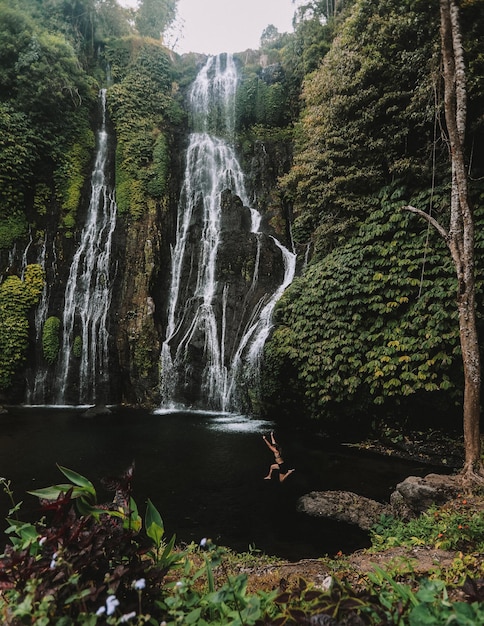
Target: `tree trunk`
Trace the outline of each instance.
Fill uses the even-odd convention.
[[[463,475],[471,477],[480,470],[480,361],[475,308],[474,230],[474,222],[468,196],[467,178],[464,155],[464,148],[466,117],[466,90],[464,57],[460,31],[458,7],[455,0],[440,0],[441,31],[444,84],[444,105],[452,168],[452,180],[450,225],[447,240],[456,269],[458,284],[457,300],[459,316],[460,338],[463,359],[464,379],[463,427],[464,433],[465,459]]]

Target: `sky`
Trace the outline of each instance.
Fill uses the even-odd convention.
[[[292,31],[292,20],[296,7],[292,0],[178,0],[178,19],[177,24],[167,43],[172,45],[176,39],[175,51],[181,54],[189,51],[210,54],[217,54],[221,52],[241,52],[249,48],[258,49],[262,32],[269,24],[273,24],[280,33]]]

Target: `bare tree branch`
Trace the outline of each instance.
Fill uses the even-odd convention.
[[[431,215],[420,209],[410,205],[405,205],[402,209],[416,214],[422,217],[433,226],[444,239],[448,245],[449,239],[449,234],[439,223]]]

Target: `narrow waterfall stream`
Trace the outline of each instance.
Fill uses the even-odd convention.
[[[261,214],[250,206],[243,173],[234,150],[235,98],[238,79],[235,61],[229,53],[209,58],[192,85],[189,96],[189,105],[193,123],[193,131],[189,138],[184,177],[178,208],[176,240],[172,250],[171,281],[167,311],[166,333],[161,352],[161,371],[162,407],[169,409],[185,406],[212,410],[231,411],[247,410],[247,388],[254,384],[264,343],[270,331],[272,312],[277,300],[294,277],[295,257],[275,239],[260,231]]]
[[[113,191],[108,180],[108,135],[106,123],[106,91],[101,89],[102,124],[97,133],[97,151],[91,178],[91,194],[86,221],[70,269],[65,291],[62,324],[62,338],[59,362],[56,373],[54,395],[56,404],[89,404],[107,401],[109,384],[108,315],[112,294],[113,273],[111,255],[113,235],[116,224],[116,205]]]
[[[29,375],[26,393],[26,404],[45,404],[46,398],[46,390],[48,386],[48,371],[46,366],[42,367],[38,367]],[[36,345],[40,346],[42,341],[42,333],[44,324],[47,318],[49,302],[50,290],[49,281],[46,279],[39,303],[35,311],[34,321],[35,329]],[[47,233],[45,233],[42,241],[40,250],[36,261],[43,269],[47,273],[46,267],[47,245]],[[52,246],[53,252],[56,248]]]

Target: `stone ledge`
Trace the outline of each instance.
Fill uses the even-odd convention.
[[[312,516],[326,518],[349,523],[358,526],[363,530],[367,531],[378,522],[381,515],[393,515],[402,519],[411,519],[434,505],[441,505],[457,496],[461,487],[457,477],[437,474],[430,474],[422,478],[411,476],[399,483],[391,496],[389,504],[384,504],[354,493],[345,491],[313,491],[301,497],[298,501],[297,510]]]
[[[345,491],[328,491],[320,492],[314,491],[301,497],[298,502],[297,510],[316,517],[328,518],[356,525],[365,530],[369,530],[376,522],[382,514],[390,514],[391,510],[389,505],[385,505],[354,493]]]

